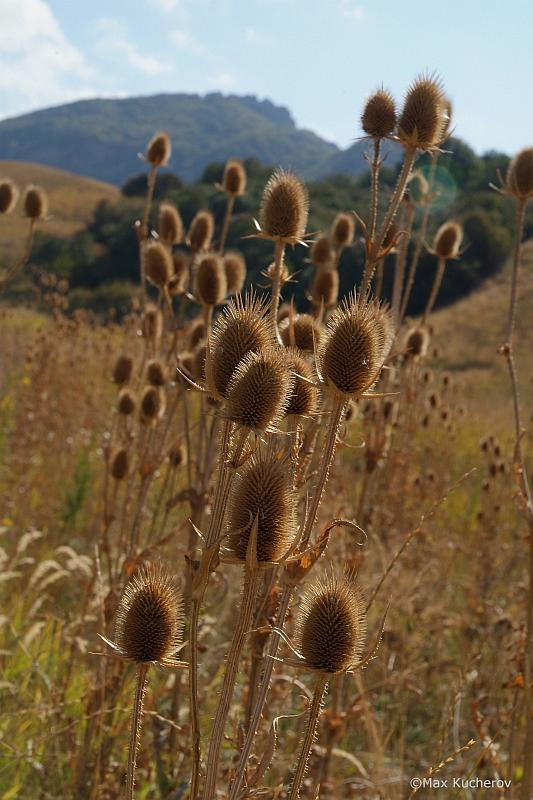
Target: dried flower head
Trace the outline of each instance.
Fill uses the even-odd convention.
[[[301,314],[294,316],[285,318],[279,326],[280,335],[285,346],[294,346],[304,352],[314,352],[315,346],[320,342],[323,330],[321,325],[315,318],[308,314]]]
[[[120,391],[118,398],[117,405],[118,413],[124,416],[128,416],[134,413],[136,405],[136,401],[135,396],[131,390],[125,388]]]
[[[26,189],[23,202],[24,206],[24,213],[26,217],[35,220],[43,219],[47,215],[48,209],[48,201],[46,193],[41,187],[33,185],[29,185]]]
[[[184,282],[185,287],[189,277],[189,269],[190,261],[187,253],[182,250],[176,250],[172,256],[174,271],[174,276]]]
[[[375,301],[364,304],[357,303],[353,295],[345,300],[340,308],[333,312],[327,322],[327,332],[321,343],[318,354],[320,369],[326,388],[333,393],[346,399],[359,397],[373,385],[379,375],[391,345],[393,326],[389,312],[385,310]]]
[[[148,383],[153,386],[164,386],[167,379],[167,372],[163,363],[157,359],[153,359],[148,362],[146,369],[146,378]]]
[[[237,251],[230,251],[225,255],[223,260],[227,283],[227,291],[228,295],[238,294],[242,290],[246,276],[246,264],[243,255]]]
[[[361,124],[364,131],[368,136],[379,139],[387,137],[393,133],[396,126],[396,111],[394,99],[389,91],[381,88],[370,96],[366,103],[361,119]]]
[[[316,266],[321,267],[328,267],[332,265],[333,261],[333,252],[330,238],[326,235],[322,235],[314,241],[311,246],[310,256],[309,260]]]
[[[195,276],[195,293],[196,297],[201,304],[205,306],[212,306],[219,305],[225,299],[227,292],[227,280],[223,261],[220,256],[214,253],[210,253],[203,256],[197,265]]]
[[[199,210],[191,222],[188,234],[188,243],[193,253],[197,253],[209,249],[212,239],[214,231],[214,219],[212,213],[206,210]]]
[[[9,214],[15,208],[19,194],[19,190],[16,184],[10,178],[4,178],[0,180],[0,214]]]
[[[257,521],[257,542],[256,557],[258,562],[279,562],[288,551],[296,534],[296,498],[290,481],[290,472],[285,464],[275,457],[265,458],[253,457],[236,480],[229,502],[229,529],[228,548],[236,559],[245,561],[252,527]]]
[[[168,456],[170,464],[172,468],[177,468],[187,463],[187,452],[184,444],[178,441],[170,448]]]
[[[159,208],[158,223],[158,231],[160,239],[165,245],[170,246],[178,244],[183,240],[183,222],[178,210],[172,203],[162,203]]]
[[[130,379],[133,367],[133,360],[129,355],[121,354],[116,359],[113,369],[113,382],[119,385],[127,384]]]
[[[275,426],[285,412],[293,389],[294,377],[289,369],[281,351],[272,348],[255,353],[250,351],[240,362],[229,383],[226,398],[226,411],[228,418],[243,427],[256,431],[266,431]]]
[[[526,201],[533,196],[533,146],[522,150],[511,160],[507,172],[505,188],[506,192],[521,201]]]
[[[333,308],[337,302],[339,290],[339,275],[336,269],[330,268],[320,268],[315,274],[311,288],[311,298],[314,306],[318,307],[322,306],[327,309]]]
[[[234,159],[230,159],[225,166],[222,185],[224,191],[229,195],[234,197],[244,194],[246,186],[246,172],[243,164],[240,160]]]
[[[142,333],[145,338],[151,342],[157,343],[161,337],[163,326],[163,319],[161,311],[153,303],[148,303],[145,308],[142,321]]]
[[[172,660],[182,641],[183,613],[183,604],[181,594],[175,581],[165,566],[160,563],[148,563],[136,572],[125,588],[119,603],[115,625],[115,642],[124,657],[136,663],[158,662],[164,665],[167,660]]]
[[[151,241],[147,243],[144,253],[146,276],[157,288],[162,289],[169,281],[173,273],[173,265],[172,258],[167,248],[161,242],[155,241]]]
[[[318,406],[319,394],[319,390],[316,384],[316,376],[311,365],[300,353],[297,348],[287,348],[285,355],[287,363],[294,374],[295,380],[292,394],[290,398],[286,411],[286,415],[310,416],[316,413]]]
[[[456,259],[458,256],[463,237],[463,229],[458,223],[450,221],[440,226],[435,235],[433,246],[433,250],[438,257],[446,259]]]
[[[140,418],[142,424],[148,424],[156,422],[163,414],[165,409],[165,396],[163,392],[160,388],[152,386],[147,386],[141,396],[140,407]]]
[[[293,173],[277,170],[271,177],[265,187],[261,203],[259,220],[262,233],[265,237],[280,240],[287,243],[294,244],[302,239],[306,229],[308,213],[308,195],[306,187]]]
[[[146,152],[146,160],[154,167],[163,166],[167,164],[170,158],[171,152],[171,143],[168,134],[165,132],[158,132],[153,137],[148,144]]]
[[[110,466],[111,475],[115,480],[120,481],[126,477],[128,473],[128,468],[129,464],[128,453],[125,448],[120,448],[113,453],[111,457]]]
[[[360,591],[350,577],[339,578],[330,576],[325,579],[315,581],[304,593],[297,621],[296,642],[308,668],[330,674],[340,673],[352,669],[362,658],[366,635],[366,622],[365,605]]]
[[[414,358],[424,357],[427,353],[430,341],[429,333],[426,328],[415,327],[407,333],[405,349],[406,350],[406,354]]]
[[[355,220],[353,215],[345,212],[340,212],[334,219],[331,230],[331,238],[337,250],[351,245],[353,241],[355,230]]]
[[[398,138],[405,147],[430,151],[438,148],[444,139],[448,124],[448,101],[444,94],[440,81],[428,76],[420,76],[411,85],[408,90],[398,125]]]

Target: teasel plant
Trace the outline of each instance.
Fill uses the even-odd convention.
[[[22,203],[24,216],[28,219],[29,228],[21,256],[0,275],[0,292],[4,291],[8,285],[17,277],[28,261],[32,250],[37,222],[46,221],[48,217],[48,196],[42,187],[31,184],[26,187]],[[16,207],[19,197],[19,189],[15,182],[8,178],[2,178],[0,182],[0,215],[10,215]]]
[[[148,225],[150,212],[152,205],[158,169],[167,165],[171,155],[171,143],[167,132],[158,132],[152,138],[147,146],[145,154],[138,156],[150,165],[147,180],[147,189],[142,218],[136,222],[137,235],[139,244],[140,269],[141,289],[144,301],[146,301],[146,278],[145,255],[145,245],[148,239],[149,233]]]
[[[460,250],[463,238],[463,230],[460,224],[454,221],[450,221],[441,225],[436,233],[434,239],[433,248],[428,251],[437,257],[437,268],[430,294],[423,313],[421,322],[422,326],[426,323],[429,316],[435,304],[444,274],[446,265],[449,260],[456,260],[460,258],[461,250]]]

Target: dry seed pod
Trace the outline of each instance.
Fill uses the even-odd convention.
[[[141,397],[140,406],[141,422],[144,424],[149,424],[157,421],[163,414],[165,409],[165,397],[162,390],[157,387],[152,386],[148,386],[144,391]]]
[[[186,253],[182,250],[177,250],[173,253],[172,257],[174,272],[174,276],[187,283],[189,275],[189,259]]]
[[[126,477],[128,473],[128,462],[129,462],[127,450],[123,448],[121,448],[112,455],[111,462],[111,475],[115,480],[120,481]]]
[[[181,442],[177,442],[169,449],[169,462],[172,468],[177,468],[185,464],[187,460],[187,454],[185,446]]]
[[[178,244],[183,240],[183,223],[178,210],[172,203],[162,203],[159,208],[158,223],[158,232],[160,239],[165,245],[170,246]]]
[[[188,234],[188,243],[193,253],[197,253],[209,249],[212,239],[214,231],[214,218],[210,211],[200,210],[196,214],[191,223]]]
[[[332,225],[331,234],[331,238],[337,250],[351,245],[353,241],[355,230],[355,220],[352,214],[341,212],[336,216]]]
[[[307,667],[311,669],[333,674],[347,671],[359,662],[363,653],[366,635],[366,623],[365,604],[358,588],[349,577],[339,578],[330,576],[323,580],[316,581],[304,592],[297,621],[296,640],[298,649],[303,656]]]
[[[167,374],[165,366],[158,360],[154,359],[149,361],[146,368],[146,378],[148,383],[153,386],[164,386],[167,379]]]
[[[146,275],[151,282],[159,289],[163,289],[170,279],[173,273],[173,265],[172,258],[167,248],[161,243],[157,241],[150,241],[146,246],[144,255]]]
[[[167,132],[158,132],[153,137],[148,144],[146,152],[146,160],[154,167],[163,166],[167,164],[170,158],[171,152],[171,144]]]
[[[144,337],[150,341],[156,343],[158,342],[162,334],[163,324],[163,319],[161,311],[152,303],[148,303],[146,306],[142,321],[142,332]]]
[[[310,260],[315,266],[322,267],[328,267],[332,265],[333,261],[333,253],[330,239],[327,235],[322,235],[311,244]]]
[[[317,307],[322,306],[327,309],[333,308],[337,302],[339,290],[339,275],[336,269],[321,268],[316,273],[311,288],[311,297],[313,305]]]
[[[271,177],[265,187],[262,198],[260,210],[260,224],[262,232],[266,237],[294,244],[303,238],[306,229],[308,213],[308,195],[306,187],[293,173],[277,170]]]
[[[526,201],[533,196],[533,146],[522,150],[511,160],[507,172],[505,188],[508,194],[512,195],[520,201]]]
[[[126,388],[121,390],[118,397],[117,406],[118,413],[124,416],[128,416],[134,413],[136,405],[135,395],[128,389]]]
[[[430,341],[430,337],[426,328],[412,328],[407,334],[405,349],[407,355],[416,358],[424,357],[427,353]]]
[[[382,88],[370,96],[366,103],[361,119],[361,124],[364,131],[368,136],[379,139],[387,137],[393,133],[396,126],[396,114],[395,103],[391,93]]]
[[[12,212],[17,202],[19,194],[19,190],[16,184],[10,178],[4,178],[0,180],[0,214],[8,214]]]
[[[126,658],[137,663],[163,661],[173,656],[181,645],[183,621],[183,605],[181,594],[175,581],[164,565],[156,563],[143,566],[127,584],[119,602],[115,625],[115,642]]]
[[[246,186],[246,172],[244,166],[240,160],[234,159],[230,159],[225,166],[222,185],[224,191],[229,195],[235,197],[244,194]]]
[[[433,246],[433,250],[438,257],[446,259],[455,259],[458,257],[463,235],[463,229],[457,222],[445,222],[438,230],[435,235]]]
[[[197,267],[195,277],[195,293],[196,297],[201,304],[205,306],[212,306],[219,305],[225,299],[227,292],[227,280],[222,259],[217,254],[211,253],[202,257]]]
[[[244,469],[235,483],[229,502],[229,530],[228,547],[233,556],[241,561],[245,561],[252,527],[257,520],[257,544],[256,557],[258,562],[279,562],[288,551],[296,534],[296,513],[297,501],[290,482],[290,475],[287,465],[274,458],[265,459],[254,457]]]
[[[226,411],[228,418],[243,427],[256,431],[267,431],[277,424],[285,412],[293,389],[294,377],[280,351],[270,349],[255,353],[248,353],[240,362],[232,377],[227,390]]]
[[[328,390],[347,399],[358,397],[370,388],[377,379],[381,370],[391,345],[393,328],[390,314],[375,301],[362,305],[356,302],[355,298],[351,297],[344,301],[341,307],[332,313],[328,320],[326,336],[322,341],[318,352],[320,369],[324,383]]]
[[[116,360],[113,369],[113,382],[119,385],[127,384],[130,379],[133,367],[133,359],[129,356],[121,353]]]
[[[257,352],[268,347],[272,341],[270,329],[266,318],[267,308],[264,301],[249,293],[244,301],[239,297],[232,300],[215,321],[211,337],[206,371],[209,391],[216,397],[226,397],[229,383],[239,363],[250,352]]]
[[[226,275],[227,285],[227,294],[231,295],[240,293],[243,287],[246,275],[246,265],[245,260],[241,253],[234,251],[229,251],[224,257],[223,262]]]
[[[299,351],[295,348],[288,348],[285,355],[288,364],[295,376],[293,391],[286,410],[286,415],[310,416],[316,413],[318,405],[319,391],[315,384],[316,380],[316,376],[311,366],[307,360],[300,355]]]
[[[304,352],[314,352],[315,344],[318,346],[320,342],[322,334],[322,326],[315,318],[308,314],[300,314],[291,319],[290,317],[283,320],[279,327],[281,338],[285,346],[295,346],[300,350]]]
[[[398,124],[398,138],[405,147],[430,151],[436,149],[443,141],[448,125],[448,102],[445,96],[440,81],[427,76],[421,76],[414,81],[409,88]]]
[[[31,185],[26,188],[23,204],[24,204],[24,216],[34,220],[42,219],[47,216],[48,206],[48,201],[46,193],[40,186]]]

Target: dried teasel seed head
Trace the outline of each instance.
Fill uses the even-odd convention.
[[[304,358],[296,348],[287,348],[285,355],[286,360],[295,377],[293,392],[290,398],[286,411],[286,415],[310,416],[316,413],[318,407],[319,395],[319,390],[316,385],[316,376],[312,367],[308,361]]]
[[[223,177],[222,186],[225,192],[229,195],[234,197],[244,194],[246,187],[246,172],[243,164],[240,160],[234,159],[230,159],[225,166]]]
[[[189,275],[189,271],[190,261],[188,255],[182,250],[176,250],[172,256],[174,271],[174,276],[187,283]]]
[[[197,317],[191,324],[187,333],[187,338],[188,348],[192,351],[205,336],[205,322],[203,317]]]
[[[521,201],[526,201],[533,196],[533,146],[522,150],[512,159],[509,165],[507,173],[505,186],[506,192]]]
[[[289,369],[281,351],[273,349],[249,353],[242,359],[234,373],[229,384],[226,397],[226,413],[229,419],[241,426],[258,432],[269,430],[278,422],[285,412],[293,389],[294,377]]]
[[[16,206],[19,194],[19,190],[16,184],[10,178],[0,179],[0,214],[10,214]]]
[[[126,449],[122,448],[114,452],[111,458],[111,468],[110,466],[111,475],[115,480],[120,481],[124,479],[128,474],[129,462],[128,453]]]
[[[142,321],[142,333],[145,338],[152,342],[157,343],[161,337],[163,328],[163,319],[161,311],[153,303],[148,303],[146,306]]]
[[[336,248],[337,249],[349,246],[352,244],[355,231],[355,220],[352,214],[341,212],[335,218],[331,230],[331,238]]]
[[[146,369],[146,378],[148,383],[152,386],[164,386],[167,380],[167,372],[165,367],[158,359],[153,359],[148,362]]]
[[[328,267],[332,265],[333,261],[333,254],[330,237],[322,235],[312,243],[309,260],[316,266],[321,267]]]
[[[445,136],[448,124],[448,101],[444,94],[440,81],[428,76],[420,76],[409,87],[398,124],[398,138],[404,147],[413,148],[429,151],[436,149],[442,142]]]
[[[382,88],[372,94],[367,101],[361,119],[361,124],[364,131],[368,136],[379,139],[387,137],[393,133],[396,126],[396,111],[394,99],[389,91]]]
[[[346,671],[358,663],[362,657],[366,635],[366,622],[365,605],[361,592],[350,577],[339,578],[331,576],[324,579],[316,581],[304,592],[297,621],[296,640],[298,649],[303,656],[307,666],[311,669],[332,674]]]
[[[167,248],[161,242],[155,241],[150,241],[146,246],[144,253],[146,276],[157,288],[162,289],[169,281],[173,273],[173,265],[172,258]]]
[[[288,552],[296,534],[296,498],[291,483],[291,476],[286,464],[275,457],[267,458],[253,457],[240,474],[235,483],[229,500],[229,529],[228,548],[234,557],[244,562],[246,558],[249,539],[254,524],[257,519],[257,542],[256,557],[258,562],[277,562]]]
[[[135,396],[131,390],[124,388],[120,392],[118,397],[117,406],[118,413],[124,416],[128,416],[134,413],[136,406],[136,400]]]
[[[48,201],[46,193],[40,186],[31,185],[26,188],[23,203],[25,216],[31,219],[36,220],[42,219],[47,216],[48,208]]]
[[[321,268],[316,273],[314,277],[310,292],[313,305],[319,308],[322,304],[325,309],[333,308],[337,302],[339,290],[339,275],[336,269],[331,269]]]
[[[207,382],[209,390],[215,397],[226,397],[230,381],[238,365],[247,354],[265,349],[273,342],[266,316],[268,308],[263,300],[251,293],[244,300],[238,297],[231,301],[215,321],[209,345],[209,352],[206,368]]]
[[[159,208],[158,223],[158,232],[160,239],[165,245],[170,246],[178,244],[183,240],[183,222],[178,210],[172,203],[162,203]]]
[[[184,444],[180,442],[176,442],[170,449],[168,454],[169,462],[172,468],[177,468],[186,464],[187,460],[187,452]]]
[[[438,230],[435,235],[433,246],[433,250],[438,257],[446,259],[454,259],[458,257],[459,252],[463,237],[463,229],[457,222],[445,222]]]
[[[195,293],[196,297],[201,304],[205,306],[212,306],[219,305],[225,299],[227,292],[227,280],[223,260],[217,254],[211,253],[203,256],[197,265],[195,277]]]
[[[140,419],[143,424],[148,424],[156,422],[163,414],[165,409],[165,397],[163,392],[159,387],[151,386],[147,386],[143,392],[140,403]]]
[[[122,385],[128,383],[131,377],[133,366],[133,359],[129,356],[125,354],[121,354],[117,358],[114,365],[112,377],[115,384]]]
[[[263,232],[267,237],[284,241],[293,244],[302,239],[306,229],[308,213],[308,195],[306,187],[293,173],[277,170],[271,177],[265,187],[262,198],[260,210],[260,225]]]
[[[214,230],[214,218],[210,211],[200,210],[196,214],[191,223],[188,234],[188,243],[193,253],[196,253],[207,250],[210,248]]]
[[[160,563],[151,563],[145,565],[138,570],[126,586],[119,602],[115,625],[115,642],[127,658],[137,663],[157,662],[174,656],[182,641],[183,613],[183,604],[181,593],[175,580],[166,567]]]
[[[308,314],[302,314],[291,317],[285,318],[279,326],[280,335],[285,346],[294,346],[304,352],[314,352],[315,346],[320,343],[323,331],[322,327],[316,319]]]
[[[405,349],[408,356],[415,358],[420,358],[426,355],[429,347],[430,339],[429,333],[426,328],[414,328],[407,333]]]
[[[171,152],[171,143],[168,134],[165,132],[158,132],[153,137],[148,144],[146,152],[146,160],[154,167],[163,166],[167,164],[170,158]]]
[[[327,321],[327,332],[321,343],[318,354],[320,370],[327,389],[336,395],[346,399],[358,397],[370,388],[378,377],[391,346],[393,326],[389,312],[385,310],[375,301],[365,304],[359,304],[352,295],[344,301],[340,308],[334,311]]]
[[[240,293],[243,287],[246,276],[246,263],[242,254],[237,251],[229,251],[224,257],[223,262],[226,275],[227,285],[227,294],[231,295]]]

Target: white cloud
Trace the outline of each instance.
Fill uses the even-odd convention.
[[[180,10],[182,5],[181,0],[149,0],[150,5],[165,13],[171,13],[175,11]]]
[[[0,98],[3,115],[18,113],[30,109],[95,95],[96,93],[91,84],[96,75],[94,69],[88,65],[82,53],[68,41],[48,4],[42,0],[0,0]]]
[[[340,13],[346,18],[358,21],[364,20],[365,15],[364,8],[353,0],[340,0],[338,8],[339,6]]]
[[[209,81],[210,86],[215,89],[222,91],[229,91],[234,88],[236,84],[236,80],[235,76],[228,72],[223,71],[211,77]]]
[[[117,20],[110,18],[103,18],[98,21],[97,27],[99,36],[98,43],[98,50],[105,55],[115,54],[124,58],[130,66],[149,77],[157,76],[169,70],[169,66],[160,60],[150,55],[142,53],[134,42],[129,39],[123,27]]]
[[[245,29],[245,37],[247,41],[252,43],[256,42],[258,37],[257,32],[257,30],[253,27],[250,26]]]
[[[175,30],[170,32],[169,37],[173,45],[177,46],[179,48],[194,54],[199,55],[204,53],[205,49],[202,44],[195,39],[192,35],[182,30]]]

